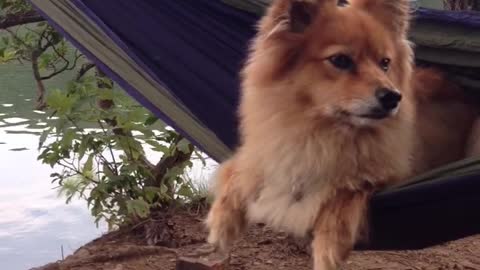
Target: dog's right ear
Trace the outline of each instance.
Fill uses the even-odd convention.
[[[264,33],[268,36],[279,32],[296,33],[304,33],[308,28],[320,14],[325,14],[332,8],[336,8],[338,0],[274,0],[272,5],[262,21],[260,25],[260,31]]]
[[[362,8],[376,18],[388,28],[392,32],[404,38],[406,37],[409,29],[411,12],[410,7],[411,1],[407,0],[352,0],[352,6]]]

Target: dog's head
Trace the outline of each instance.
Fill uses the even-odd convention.
[[[409,23],[409,0],[350,0],[349,2],[336,0],[275,0],[259,26],[259,33],[253,47],[253,52],[245,70],[246,84],[252,84],[266,93],[273,103],[292,106],[311,116],[345,121],[357,125],[370,125],[384,119],[394,118],[401,109],[403,100],[408,93],[411,70],[411,49],[406,39]]]

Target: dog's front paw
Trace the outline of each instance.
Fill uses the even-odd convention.
[[[213,207],[207,218],[206,223],[209,230],[209,234],[207,240],[208,243],[212,246],[218,251],[224,253],[228,253],[234,242],[241,234],[245,226],[243,216],[236,214],[234,210]]]

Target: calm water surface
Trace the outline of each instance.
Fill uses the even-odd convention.
[[[38,133],[45,124],[45,115],[40,112],[34,112],[35,85],[29,67],[10,65],[0,65],[0,270],[23,270],[61,259],[61,246],[63,245],[65,256],[72,253],[75,249],[106,231],[105,227],[96,228],[84,201],[76,201],[66,206],[63,198],[58,198],[57,193],[50,181],[51,168],[47,165],[42,165],[37,159]],[[66,78],[59,78],[47,83],[51,86],[63,86]]]

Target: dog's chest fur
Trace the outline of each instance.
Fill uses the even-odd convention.
[[[257,155],[257,170],[261,170],[262,181],[255,195],[249,203],[247,213],[251,221],[267,223],[271,226],[287,231],[298,236],[304,236],[313,226],[321,208],[338,189],[360,190],[367,184],[374,184],[380,181],[385,181],[389,178],[408,170],[409,165],[402,161],[405,157],[400,153],[386,152],[382,140],[385,138],[353,137],[351,133],[333,132],[316,136],[310,136],[300,139],[286,141],[269,141]]]

